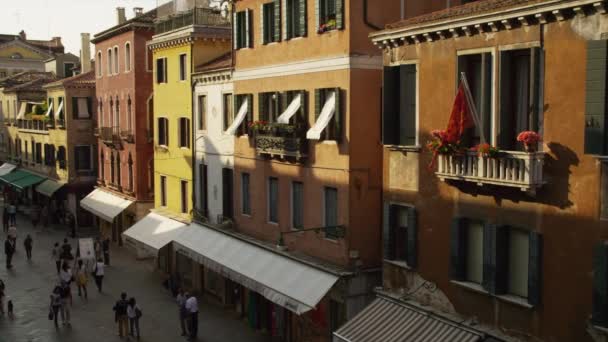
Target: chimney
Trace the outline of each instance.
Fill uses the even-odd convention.
[[[118,7],[116,8],[117,20],[117,24],[119,25],[124,23],[125,22],[126,22],[125,8],[123,7]]]
[[[81,73],[88,73],[91,69],[91,64],[90,41],[90,33],[81,33],[81,53],[80,57],[81,69]]]
[[[26,34],[24,30],[22,30],[19,32],[19,36],[21,40],[25,41],[27,38]]]
[[[143,8],[141,7],[134,7],[133,9],[134,17],[137,17],[143,14]]]

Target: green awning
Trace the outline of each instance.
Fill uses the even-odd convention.
[[[52,180],[48,179],[46,180],[45,180],[36,187],[36,191],[48,197],[52,197],[53,194],[64,185],[66,184]]]
[[[12,183],[12,182],[28,176],[32,174],[29,173],[22,170],[17,170],[2,176],[0,176],[0,180],[6,183]]]
[[[24,190],[26,188],[36,184],[40,183],[46,179],[46,178],[38,176],[33,174],[29,174],[29,175],[25,177],[12,182],[11,183],[13,186],[20,190]]]

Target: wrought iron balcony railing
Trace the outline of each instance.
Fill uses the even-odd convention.
[[[219,27],[230,27],[230,19],[222,17],[221,12],[218,10],[207,8],[201,8],[197,7],[189,10],[158,19],[155,25],[155,34],[160,34],[178,29],[184,27],[192,25]]]
[[[267,155],[271,157],[287,158],[289,157],[299,159],[305,158],[307,155],[308,141],[305,137],[305,130],[290,126],[278,126],[279,128],[268,126],[271,128],[258,129],[254,129],[254,139],[256,152],[261,155]]]

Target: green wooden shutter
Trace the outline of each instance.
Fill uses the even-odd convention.
[[[345,15],[344,10],[344,0],[335,0],[336,12],[336,28],[340,30],[344,29],[344,19]]]
[[[529,235],[529,255],[528,278],[528,302],[532,305],[539,305],[541,302],[542,278],[542,235],[532,231]]]
[[[383,218],[382,222],[383,226],[383,232],[382,236],[383,246],[383,258],[389,260],[390,260],[391,247],[390,244],[390,205],[386,201],[383,205]]]
[[[322,0],[314,0],[315,2],[315,20],[316,30],[318,31],[320,27],[321,23],[320,2]]]
[[[73,118],[76,119],[78,118],[78,105],[77,100],[79,100],[75,97],[72,97],[72,110]]]
[[[399,107],[399,133],[398,141],[399,145],[408,146],[416,145],[416,64],[411,64],[409,65],[403,65],[399,67],[400,75],[400,81],[399,96],[400,100]]]
[[[587,42],[586,90],[585,132],[585,153],[602,155],[607,153],[608,147],[606,111],[607,100],[606,95],[607,91],[608,55],[608,40],[592,40]]]
[[[399,216],[399,211],[401,207],[398,205],[392,205],[392,203],[389,207],[389,211],[388,224],[389,224],[388,231],[388,249],[387,260],[395,260],[397,256],[395,253],[395,247],[396,243],[406,243],[406,241],[398,241],[400,242],[395,241],[395,231],[400,223],[398,222]]]
[[[308,100],[307,91],[303,90],[298,91],[301,99],[301,104],[300,108],[296,114],[297,115],[296,122],[298,124],[306,126],[308,122]]]
[[[509,263],[509,241],[510,227],[505,225],[496,227],[494,243],[494,259],[495,275],[494,294],[505,294],[508,290],[508,281],[509,277],[508,273]]]
[[[272,118],[271,119],[272,122],[277,122],[277,119],[281,112],[281,105],[282,97],[282,93],[278,92],[274,92],[275,99],[274,104],[274,114]]]
[[[260,121],[268,121],[267,114],[264,108],[264,102],[266,94],[264,93],[259,93],[258,96],[258,117]]]
[[[400,75],[398,67],[384,67],[383,78],[383,85],[382,126],[383,144],[388,145],[394,145],[398,144],[398,137],[397,133],[398,121],[399,91],[399,79]]]
[[[608,327],[608,245],[603,241],[594,246],[593,261],[593,292],[592,315],[591,320],[592,324],[604,327]]]
[[[252,19],[251,21],[252,15],[252,11],[248,8],[245,12],[245,47],[251,48],[253,45],[253,41],[252,37],[253,33],[252,26]]]
[[[298,3],[298,14],[299,18],[298,25],[298,35],[299,37],[303,37],[307,36],[307,0],[299,0]]]
[[[237,14],[236,12],[232,14],[233,24],[233,48],[236,50],[240,47],[239,42],[240,41],[239,32],[240,32],[239,27],[237,20]]]
[[[246,117],[247,123],[245,127],[245,131],[249,134],[249,125],[252,121],[253,123],[253,109],[252,111],[253,105],[253,94],[246,94],[248,95],[244,95],[247,99],[248,100],[247,109],[247,119]]]
[[[467,221],[466,218],[454,218],[451,223],[450,238],[450,278],[454,280],[465,280],[466,276],[466,225]]]
[[[407,207],[407,216],[408,220],[407,225],[407,249],[406,247],[407,255],[407,263],[409,267],[413,268],[417,267],[417,213],[416,209],[412,207]]]
[[[320,115],[320,114],[322,107],[322,90],[320,89],[315,89],[314,94],[315,92],[315,123]]]
[[[483,231],[483,274],[482,285],[487,291],[491,293],[495,293],[496,262],[495,258],[496,234],[497,225],[485,223]]]
[[[282,18],[283,16],[282,24],[283,40],[290,40],[293,34],[291,25],[294,19],[292,15],[293,11],[293,2],[288,2],[288,0],[282,0]]]
[[[281,1],[279,0],[274,0],[273,9],[274,7],[274,25],[273,30],[274,42],[278,42],[281,41]]]
[[[268,13],[266,13],[266,11],[265,4],[261,4],[260,7],[260,33],[262,37],[262,44],[267,44],[268,42],[268,35],[269,37],[268,31],[269,27],[268,18]]]
[[[539,111],[541,107],[540,104],[542,100],[540,97],[540,91],[541,81],[540,77],[541,73],[540,70],[543,51],[540,47],[534,47],[530,49],[530,75],[529,114],[528,130],[539,131]]]
[[[334,122],[334,126],[333,137],[335,141],[340,142],[342,137],[343,132],[344,120],[344,115],[342,105],[341,96],[342,98],[342,93],[340,88],[335,88],[334,90],[336,95],[335,99],[336,99],[335,105]]]

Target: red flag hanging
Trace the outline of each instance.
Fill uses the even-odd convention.
[[[464,86],[461,81],[459,86],[457,95],[456,96],[446,132],[446,141],[449,143],[457,143],[463,135],[466,129],[474,126],[474,121],[469,109],[465,94]]]

